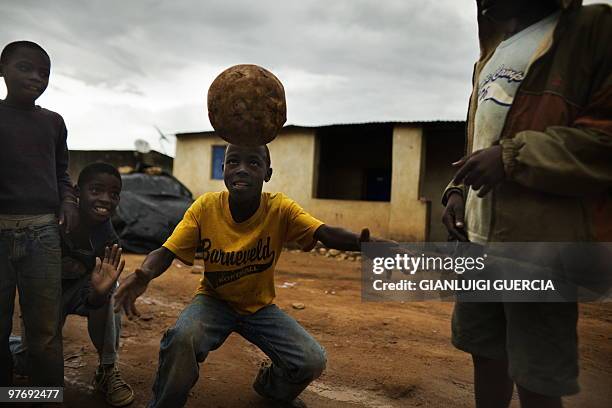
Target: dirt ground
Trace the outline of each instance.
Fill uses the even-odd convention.
[[[277,304],[296,319],[319,340],[328,352],[328,368],[322,377],[307,388],[302,397],[309,407],[362,407],[383,408],[406,407],[473,407],[471,361],[470,356],[453,348],[449,341],[452,304],[439,302],[407,303],[362,303],[359,263],[329,258],[314,254],[284,251],[276,272]],[[189,301],[198,283],[201,271],[175,263],[167,273],[153,282],[138,305],[144,317],[136,321],[124,320],[121,342],[120,367],[124,377],[133,387],[136,395],[133,407],[143,407],[148,400],[157,365],[159,342],[164,331],[174,323],[179,313]],[[265,358],[260,351],[234,333],[219,350],[212,352],[200,370],[200,379],[193,389],[187,406],[229,408],[247,407],[262,408],[270,406],[250,388],[259,363]],[[580,335],[580,371],[581,394],[566,399],[566,407],[587,408],[609,407],[612,399],[612,304],[589,304],[581,306],[579,329]],[[66,367],[65,407],[106,407],[102,397],[94,393],[90,384],[97,362],[97,355],[88,338],[85,318],[70,316],[64,330]],[[143,256],[127,255],[128,273],[141,263]],[[293,303],[303,303],[306,308],[299,310],[292,307]],[[516,395],[511,406],[518,407]]]

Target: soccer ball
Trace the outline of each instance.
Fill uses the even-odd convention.
[[[269,143],[276,137],[286,120],[286,104],[284,88],[282,84],[275,75],[260,66],[244,64],[231,67],[222,72],[213,82],[208,91],[207,101],[209,118],[212,126],[220,137],[229,143],[246,146],[255,146]]]

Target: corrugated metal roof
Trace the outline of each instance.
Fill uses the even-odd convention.
[[[369,125],[410,125],[414,126],[431,125],[455,125],[464,124],[466,121],[454,120],[426,120],[422,121],[391,121],[369,122],[347,123],[339,123],[315,126],[291,124],[283,126],[283,130],[304,129],[317,129],[335,127]],[[215,134],[214,129],[209,131],[175,133],[177,138],[193,136],[210,136]]]

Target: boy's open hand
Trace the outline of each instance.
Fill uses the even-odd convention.
[[[115,312],[119,311],[123,308],[127,317],[131,319],[135,316],[141,316],[135,306],[135,300],[145,292],[150,280],[147,274],[142,269],[137,268],[134,273],[128,276],[120,285],[114,296],[115,300]]]
[[[65,233],[69,233],[77,228],[79,221],[79,214],[78,207],[76,203],[71,201],[62,201],[60,208],[59,215],[59,223],[64,229]]]
[[[402,252],[397,241],[384,239],[371,236],[368,228],[363,228],[360,235],[359,239],[359,243],[369,242],[385,244],[385,245],[378,246],[378,251],[381,251],[389,256],[393,256],[396,253]]]
[[[397,241],[373,237],[370,236],[370,232],[368,228],[363,228],[360,235],[359,240],[360,244],[364,242],[370,242],[387,244],[378,247],[378,251],[388,257],[394,257],[398,254],[406,254],[410,256],[415,256],[415,254],[409,251],[405,248],[402,248]],[[387,274],[387,278],[389,278],[391,274]]]
[[[96,258],[96,263],[91,275],[92,301],[93,304],[99,304],[103,303],[114,286],[117,280],[124,269],[125,261],[121,259],[122,249],[116,244],[111,247],[113,248],[106,247],[105,252],[104,259]]]

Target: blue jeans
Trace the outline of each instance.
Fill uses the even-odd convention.
[[[89,336],[98,353],[100,365],[111,365],[116,363],[118,354],[121,326],[121,314],[114,312],[111,298],[101,307],[94,309],[86,308],[82,294],[83,289],[88,287],[92,275],[88,274],[79,279],[64,279],[62,285],[62,328],[68,315],[77,315],[87,317]],[[23,375],[30,375],[27,370],[28,358],[28,341],[22,336],[10,336],[10,348],[12,353],[15,373]]]
[[[255,390],[264,397],[280,401],[290,401],[296,398],[310,383],[321,375],[326,365],[326,353],[322,346],[302,327],[291,317],[282,311],[275,305],[269,305],[250,315],[240,315],[224,302],[205,295],[196,295],[189,306],[183,310],[174,327],[167,330],[161,342],[158,369],[153,388],[153,397],[148,407],[182,407],[186,402],[189,391],[195,384],[199,375],[199,363],[204,362],[209,352],[220,347],[231,332],[236,332],[246,339],[260,348],[272,361],[271,365],[260,369],[254,384]]]
[[[61,317],[61,255],[59,229],[56,221],[43,225],[31,225],[15,228],[6,228],[9,223],[0,220],[0,386],[9,386],[13,380],[13,364],[9,344],[16,291],[19,290],[19,299],[30,355],[28,371],[32,374],[30,378],[33,386],[63,386],[63,364],[61,331],[60,327]],[[29,224],[25,219],[24,224]]]
[[[109,297],[108,301],[100,307],[95,309],[88,309],[84,303],[82,294],[83,288],[88,286],[92,275],[89,274],[77,280],[64,280],[63,285],[62,327],[68,314],[74,314],[87,317],[88,328],[89,336],[98,353],[101,365],[116,364],[121,330],[121,314],[114,312],[112,298]]]

